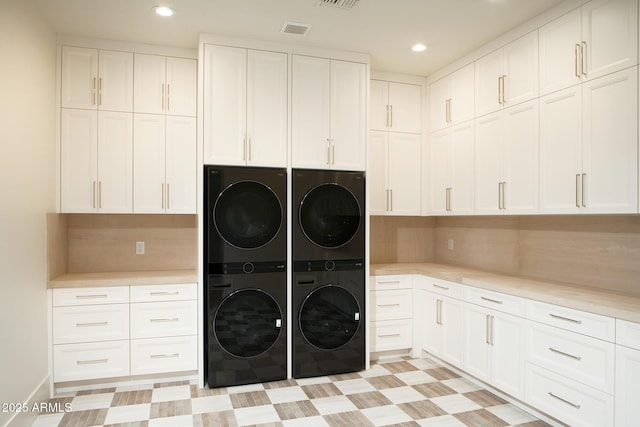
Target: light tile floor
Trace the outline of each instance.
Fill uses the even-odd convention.
[[[153,427],[264,426],[303,427],[326,426],[390,426],[485,427],[543,427],[547,424],[429,359],[403,359],[373,364],[371,370],[348,374],[215,389],[200,389],[195,385],[185,383],[165,383],[136,389],[126,388],[113,388],[78,393],[73,396],[53,399],[49,402],[64,408],[66,403],[71,403],[71,412],[42,414],[37,417],[33,427],[54,426],[140,426]]]

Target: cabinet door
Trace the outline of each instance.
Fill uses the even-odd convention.
[[[468,121],[467,122],[456,126],[451,129],[450,166],[450,178],[449,203],[450,213],[457,215],[472,215],[474,212],[474,121]]]
[[[525,319],[499,312],[493,312],[491,319],[491,333],[490,340],[492,353],[491,374],[492,378],[491,383],[500,390],[518,399],[523,399],[524,395],[525,351]]]
[[[538,96],[538,32],[536,30],[507,45],[504,49],[503,83],[503,106],[509,106],[530,100]]]
[[[164,56],[141,54],[136,53],[134,57],[134,111],[140,113],[146,113],[163,114],[165,111],[165,94],[166,90],[165,86],[166,76],[166,59]]]
[[[615,411],[615,427],[631,427],[640,425],[640,410],[637,404],[637,400],[640,393],[640,351],[617,345],[616,348]]]
[[[440,313],[442,329],[442,348],[441,357],[455,366],[463,366],[464,329],[463,326],[463,302],[457,300],[446,298],[441,298],[441,313]]]
[[[431,165],[430,169],[431,177],[431,189],[430,193],[431,203],[431,213],[442,215],[449,213],[448,198],[449,197],[448,190],[451,186],[450,177],[450,172],[452,169],[451,161],[452,141],[452,132],[449,128],[440,131],[432,133],[430,139],[430,155]]]
[[[579,179],[582,169],[582,88],[580,84],[540,98],[540,137],[539,141],[540,151],[540,212],[545,213],[577,213],[580,209],[578,189]]]
[[[442,78],[433,83],[429,87],[430,125],[431,132],[445,128],[449,123],[449,106],[451,94],[451,75]]]
[[[370,100],[371,98],[370,107],[371,108],[370,115],[370,121],[371,119],[370,129],[380,131],[388,130],[388,107],[389,109],[388,93],[389,83],[385,81],[375,80],[370,80]]]
[[[133,112],[133,86],[134,68],[133,53],[128,52],[108,51],[100,50],[99,55],[98,101],[98,108],[102,110],[129,112]]]
[[[330,167],[343,170],[365,170],[365,154],[367,102],[367,73],[365,64],[331,60],[331,119],[330,123],[331,137]]]
[[[504,120],[503,132],[504,144],[504,161],[505,177],[503,183],[503,210],[509,214],[538,213],[538,129],[539,125],[538,110],[538,99],[503,110]]]
[[[97,151],[98,119],[96,110],[62,109],[61,114],[61,151],[60,156],[61,160],[60,171],[61,211],[65,213],[87,213],[96,212],[97,205],[96,197],[98,173],[97,168]]]
[[[467,372],[481,380],[491,382],[491,366],[492,360],[490,340],[491,316],[491,312],[484,308],[471,304],[465,304],[464,311],[464,325],[465,331],[464,344],[464,368]]]
[[[194,59],[166,57],[166,85],[165,89],[166,95],[166,114],[195,117],[196,113],[197,77],[197,61]]]
[[[421,187],[421,135],[389,132],[389,156],[388,160],[389,164],[390,213],[394,215],[420,215],[421,201],[420,203]]]
[[[133,212],[138,213],[160,213],[165,211],[165,116],[153,114],[134,114],[134,138],[133,145],[134,149],[133,182],[134,186],[133,193]]]
[[[480,58],[475,63],[475,112],[476,116],[481,116],[498,110],[502,108],[502,91],[500,78],[503,74],[503,68],[502,64],[503,54],[503,50],[501,49]]]
[[[386,215],[388,208],[388,137],[389,133],[385,131],[372,131],[370,134],[369,143],[368,158],[369,164],[367,178],[369,189],[369,193],[370,215]]]
[[[204,109],[204,164],[245,165],[246,110],[246,49],[209,45],[205,45],[205,56],[203,89]]]
[[[98,211],[104,213],[132,213],[132,200],[133,184],[132,180],[133,154],[133,120],[132,113],[112,112],[98,112]]]
[[[501,188],[500,184],[503,180],[503,138],[502,131],[503,123],[501,111],[475,120],[475,214],[501,214],[500,203],[500,194]]]
[[[580,74],[580,49],[582,18],[581,9],[576,9],[543,26],[539,30],[540,92],[543,95],[580,83],[581,79]]]
[[[443,341],[443,333],[439,313],[439,308],[442,298],[432,293],[421,290],[419,292],[419,311],[422,321],[420,326],[422,334],[421,343],[421,348],[426,351],[438,357],[442,357]]]
[[[583,56],[583,71],[587,79],[591,79],[636,65],[638,58],[638,0],[594,0],[582,7]]]
[[[167,213],[184,214],[196,212],[196,117],[166,116],[166,196],[165,204]]]
[[[389,89],[390,119],[389,129],[396,132],[421,133],[421,102],[421,87],[417,85],[401,83],[389,82]]]
[[[583,112],[583,155],[584,173],[582,186],[583,204],[589,213],[638,213],[638,121],[637,98],[638,84],[637,67],[629,69],[587,82],[583,84],[584,107]]]
[[[247,138],[246,159],[248,164],[270,166],[286,166],[287,160],[288,68],[287,54],[281,53],[249,50],[247,60]]]
[[[61,71],[61,104],[63,108],[97,109],[98,62],[98,49],[92,49],[62,46]]]
[[[292,167],[316,167],[325,168],[329,166],[330,144],[330,81],[331,69],[330,60],[326,59],[294,55],[292,61]]]
[[[450,111],[450,121],[453,123],[461,123],[474,118],[474,64],[472,63],[451,74],[451,99],[449,107]]]

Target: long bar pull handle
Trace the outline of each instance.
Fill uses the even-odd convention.
[[[502,206],[503,210],[506,210],[506,195],[505,197],[506,189],[506,181],[503,181],[502,184]]]
[[[577,409],[580,409],[581,405],[571,402],[557,395],[552,392],[548,392],[548,394],[552,397],[565,403]]]
[[[446,123],[451,123],[451,98],[446,99],[445,108]]]
[[[102,105],[102,83],[103,79],[101,78],[99,78],[98,96],[98,105]]]
[[[498,78],[497,92],[498,94],[498,102],[501,106],[502,104],[501,88],[502,84],[501,86],[502,77],[500,75]]]
[[[586,207],[585,193],[586,181],[586,173],[582,173],[582,207]]]
[[[443,286],[435,284],[432,284],[433,287],[441,289],[448,291],[451,288]]]
[[[501,104],[503,105],[506,103],[505,86],[506,75],[502,75],[501,78],[501,94],[502,100]]]
[[[179,353],[173,353],[171,354],[154,354],[150,355],[151,360],[152,359],[171,358],[175,358],[179,357]]]
[[[549,350],[555,353],[580,361],[581,359],[581,357],[580,356],[576,356],[569,353],[564,352],[551,347],[549,347]]]
[[[164,82],[161,86],[161,110],[164,111],[165,111],[165,86]]]
[[[330,164],[331,159],[330,154],[331,140],[328,138],[326,139],[327,143],[327,162],[326,160],[327,165],[331,165]]]
[[[386,189],[385,191],[386,195],[385,206],[385,211],[388,212],[389,210],[389,189]]]
[[[95,77],[91,80],[93,80],[92,89],[92,105],[96,105],[97,101],[97,78]]]
[[[580,180],[581,174],[576,174],[576,190],[575,188],[576,193],[575,204],[576,202],[576,207],[580,208],[581,207],[580,200]]]
[[[178,322],[179,320],[179,318],[155,318],[148,320],[152,323],[161,323],[174,322]]]
[[[582,41],[582,46],[581,50],[582,56],[581,66],[582,70],[582,75],[586,77],[587,75],[587,43],[586,41]]]
[[[248,135],[247,138],[247,159],[249,162],[252,158],[252,140],[251,135]]]
[[[109,358],[105,358],[103,359],[81,360],[76,361],[77,365],[99,364],[108,363]]]
[[[96,181],[93,181],[92,192],[92,206],[95,210],[96,206]]]
[[[554,313],[549,313],[549,316],[555,319],[557,319],[567,321],[573,323],[580,324],[583,322],[580,320],[573,319],[558,315],[552,314]]]
[[[394,337],[400,336],[400,333],[395,333],[391,334],[378,334],[377,336],[381,338],[385,338]]]
[[[398,280],[394,280],[396,281],[382,281],[376,282],[379,284],[398,284],[401,282]]]
[[[502,190],[502,182],[499,182],[498,185],[498,207],[500,211],[502,208],[502,196],[501,198]]]
[[[489,334],[490,338],[489,340],[489,344],[493,346],[494,344],[494,317],[492,314],[490,317],[490,323]]]
[[[485,301],[491,302],[497,304],[503,304],[503,301],[498,300],[489,298],[482,296],[480,298]]]
[[[385,124],[387,128],[390,127],[390,107],[387,103],[386,108],[386,115],[385,120],[386,118],[386,122]]]
[[[153,291],[155,292],[150,292],[150,295],[153,296],[172,296],[179,295],[179,291]]]
[[[580,44],[575,44],[574,53],[574,68],[575,76],[579,78],[581,77],[581,73],[580,66],[582,61],[581,60],[581,56],[580,54],[581,48]]]
[[[393,125],[393,105],[390,105],[390,126],[392,129]]]
[[[332,139],[331,150],[331,164],[335,164],[335,145]]]
[[[80,323],[76,323],[76,327],[88,327],[107,326],[108,324],[107,320],[102,322],[94,322]]]
[[[170,84],[167,83],[166,100],[166,110],[169,111],[170,111]]]
[[[76,299],[97,299],[106,298],[109,296],[106,294],[91,294],[89,295],[76,295]]]
[[[487,314],[485,317],[485,340],[486,344],[491,344],[490,339],[490,335],[489,337],[490,331],[490,318],[491,316]]]
[[[393,210],[393,190],[391,189],[389,189],[389,211],[392,212]]]

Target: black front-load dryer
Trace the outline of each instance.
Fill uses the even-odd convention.
[[[300,378],[338,374],[363,370],[365,366],[365,338],[366,334],[365,303],[365,281],[363,260],[358,261],[330,261],[330,266],[321,261],[307,263],[307,272],[293,272],[292,307],[292,316],[296,317],[292,330],[293,337],[292,362],[294,378]]]
[[[268,272],[257,271],[253,273],[244,273],[241,269],[228,274],[208,275],[207,286],[207,302],[208,310],[206,330],[207,360],[205,366],[205,377],[210,388],[274,381],[287,378],[287,328],[286,324],[287,302],[287,274],[283,265],[271,266]]]
[[[292,236],[293,261],[344,260],[365,259],[365,172],[357,172],[326,170],[312,170],[294,169],[292,177],[292,191],[293,195],[292,210],[293,231]]]

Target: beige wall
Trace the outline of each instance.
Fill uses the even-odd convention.
[[[586,215],[546,216],[533,216],[404,218],[400,217],[371,217],[371,259],[373,263],[433,261],[470,267],[507,274],[572,283],[640,295],[640,215]],[[448,249],[448,239],[453,239],[453,250]]]
[[[48,376],[46,281],[46,212],[55,210],[55,86],[56,42],[55,35],[38,11],[33,0],[0,0],[0,141],[2,153],[0,157],[0,326],[0,339],[3,349],[0,353],[0,403],[25,403]],[[0,412],[0,425],[5,425],[14,414]]]

